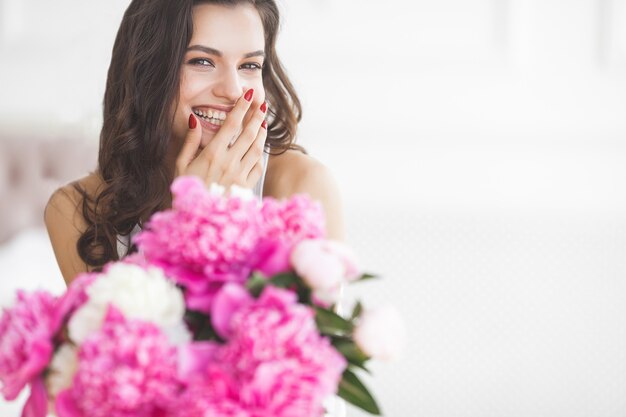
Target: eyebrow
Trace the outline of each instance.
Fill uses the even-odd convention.
[[[191,50],[204,52],[206,53],[220,57],[224,56],[222,52],[216,49],[209,47],[201,45],[193,45],[189,47],[188,46],[187,51],[193,51]],[[244,58],[249,58],[259,56],[265,57],[265,54],[263,50],[258,50],[256,51],[250,52],[243,55]]]

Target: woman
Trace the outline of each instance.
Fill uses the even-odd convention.
[[[277,57],[275,47],[280,17],[274,0],[133,0],[125,13],[114,45],[104,100],[104,122],[101,134],[97,171],[56,191],[50,199],[45,214],[45,221],[55,254],[64,278],[68,284],[81,272],[96,269],[133,251],[129,240],[154,212],[171,207],[169,187],[174,178],[183,175],[197,175],[207,184],[217,182],[227,187],[234,184],[254,188],[257,195],[283,198],[298,193],[305,193],[322,202],[327,218],[328,237],[342,239],[342,218],[337,187],[327,169],[295,144],[296,128],[301,116],[300,102]]]

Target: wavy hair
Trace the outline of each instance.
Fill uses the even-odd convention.
[[[104,181],[104,185],[91,196],[77,182],[73,185],[82,196],[82,211],[87,227],[77,242],[78,254],[85,263],[97,271],[110,260],[118,260],[117,235],[128,235],[134,227],[155,212],[163,209],[173,177],[166,167],[165,160],[171,140],[175,104],[179,95],[180,75],[184,57],[193,32],[192,10],[195,5],[208,3],[232,7],[242,4],[252,4],[259,13],[264,29],[266,58],[263,67],[262,77],[269,107],[267,140],[272,154],[280,154],[289,149],[305,150],[295,143],[297,126],[301,118],[302,109],[294,88],[276,54],[276,38],[280,23],[279,11],[274,0],[133,0],[124,14],[114,45],[106,85],[103,108],[103,125],[100,136],[98,163],[98,171]],[[137,250],[131,246],[130,252]]]

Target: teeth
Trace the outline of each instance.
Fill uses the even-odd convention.
[[[225,113],[223,112],[214,111],[209,110],[205,113],[199,110],[194,109],[193,112],[202,119],[211,123],[219,126],[223,125],[225,117]],[[224,117],[222,118],[219,117]]]
[[[213,119],[223,121],[226,119],[226,113],[222,111],[208,109],[204,112],[200,110],[194,109],[193,112],[197,115],[204,118],[209,119]]]

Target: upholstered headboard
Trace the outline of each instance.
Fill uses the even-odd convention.
[[[85,175],[95,168],[97,159],[97,141],[87,141],[83,139],[65,137],[56,139],[9,135],[0,132],[0,245],[25,228],[43,225],[43,210],[52,192],[61,185]]]

